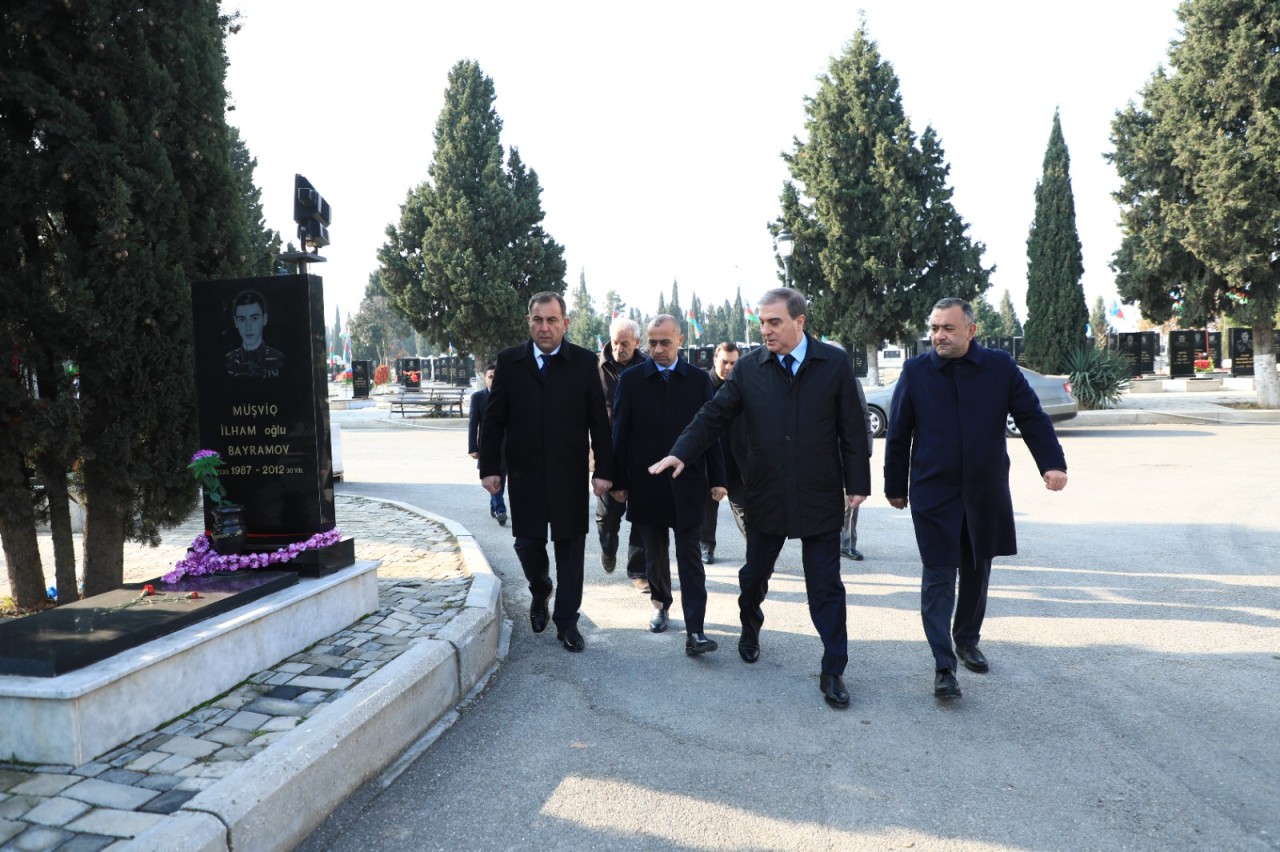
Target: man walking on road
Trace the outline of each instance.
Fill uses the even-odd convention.
[[[744,538],[746,534],[743,505],[744,477],[735,457],[735,451],[745,458],[745,432],[741,421],[735,420],[728,432],[721,436],[719,443],[725,467],[728,502],[735,521]],[[739,347],[734,342],[722,342],[714,349],[712,366],[709,376],[714,394],[726,382],[741,354]],[[702,560],[705,565],[714,564],[720,502],[708,495],[700,540]]]
[[[885,448],[885,494],[892,507],[903,510],[910,503],[916,538],[923,564],[921,610],[924,631],[935,658],[935,698],[956,699],[962,695],[955,673],[958,658],[971,672],[986,673],[990,665],[978,647],[985,612],[992,557],[1017,553],[1013,510],[1009,488],[1005,422],[1011,413],[1049,491],[1061,491],[1067,483],[1066,462],[1050,420],[1012,358],[1002,351],[986,349],[973,340],[977,324],[970,304],[956,297],[938,301],[928,319],[932,351],[906,361],[892,397]]]
[[[748,440],[747,497],[747,558],[739,574],[741,634],[738,653],[747,664],[759,660],[764,600],[778,554],[788,538],[801,538],[803,568],[810,615],[824,644],[819,685],[825,700],[834,707],[846,707],[851,699],[842,678],[848,660],[845,591],[840,575],[839,535],[845,504],[860,505],[871,491],[864,417],[847,354],[804,333],[806,301],[802,294],[789,288],[776,288],[763,294],[758,313],[765,345],[740,358],[728,381],[679,437],[668,456],[649,468],[655,476],[670,468],[678,477],[688,459],[698,458],[740,416],[744,417]]]
[[[532,342],[504,350],[498,354],[494,382],[486,410],[480,446],[480,473],[484,487],[493,495],[501,486],[500,452],[505,444],[512,526],[516,551],[531,592],[530,623],[535,634],[544,631],[548,622],[547,602],[553,592],[546,547],[548,528],[554,545],[557,577],[554,608],[550,616],[557,626],[557,637],[568,651],[582,651],[585,643],[577,627],[582,596],[584,553],[589,514],[588,493],[582,486],[588,475],[589,446],[596,464],[591,484],[597,497],[612,485],[613,457],[603,393],[594,353],[563,340],[567,325],[565,300],[558,293],[542,292],[530,299],[528,318]]]
[[[665,632],[668,625],[668,611],[673,601],[669,551],[669,530],[673,530],[686,634],[686,653],[691,656],[715,650],[719,645],[704,634],[704,623],[707,598],[704,567],[700,558],[698,540],[708,493],[722,500],[726,493],[724,468],[717,443],[691,461],[680,478],[648,475],[648,467],[659,460],[712,394],[709,376],[678,357],[683,340],[677,318],[662,313],[648,327],[649,362],[625,371],[619,380],[614,413],[613,434],[615,457],[614,498],[627,504],[627,516],[633,527],[640,529],[649,566],[648,580],[655,612],[649,626],[653,633]]]
[[[610,337],[599,356],[599,371],[611,423],[614,416],[613,406],[619,377],[624,370],[645,363],[646,357],[640,346],[640,327],[634,320],[617,316],[609,327]],[[607,493],[597,499],[595,517],[602,554],[602,567],[606,573],[613,573],[616,568],[620,529],[626,506]],[[639,532],[631,525],[628,536],[626,569],[629,580],[644,594],[649,594],[644,547]]]
[[[479,459],[479,447],[484,414],[492,388],[495,367],[491,365],[484,372],[484,388],[471,395],[469,409],[468,440],[469,455],[474,459]],[[496,492],[490,495],[490,513],[500,526],[505,526],[508,518],[503,493],[505,481],[505,465],[500,462],[499,486]]]

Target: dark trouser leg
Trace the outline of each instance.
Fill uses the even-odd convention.
[[[583,593],[585,535],[579,535],[571,538],[554,541],[557,585],[552,620],[559,628],[573,626],[577,624]]]
[[[496,494],[492,494],[490,498],[491,508],[491,515],[495,515],[501,513],[506,513],[506,509],[503,495],[505,484],[505,476],[501,476],[499,490]]]
[[[625,509],[625,503],[614,500],[607,492],[596,499],[595,515],[599,539],[603,554],[607,556],[615,556],[618,546],[618,534]]]
[[[979,643],[981,629],[986,610],[991,563],[990,559],[975,559],[966,525],[962,528],[961,545],[961,562],[959,572],[959,591],[957,599],[952,634],[958,647],[973,647]]]
[[[773,572],[776,559],[785,541],[785,537],[766,534],[749,528],[747,532],[747,551],[746,562],[739,573],[740,592],[739,601],[740,617],[745,641],[757,641],[764,619],[761,605],[767,594],[769,580]]]
[[[852,551],[856,549],[857,541],[857,523],[859,507],[849,507],[846,503],[843,527],[840,534],[840,549],[846,551]]]
[[[701,528],[693,526],[675,531],[676,559],[681,586],[682,608],[687,633],[703,633],[707,599],[705,580],[705,570],[701,560],[699,534]]]
[[[802,560],[809,609],[813,623],[824,645],[821,673],[827,675],[842,675],[848,662],[847,628],[847,604],[845,588],[840,576],[839,532],[834,530],[802,539]]]
[[[955,604],[955,594],[957,570],[955,566],[927,566],[923,568],[921,595],[921,614],[925,634],[935,659],[936,668],[956,670],[957,662],[952,645],[950,628],[952,614]]]
[[[643,541],[643,550],[649,564],[647,577],[650,589],[650,598],[662,608],[669,608],[673,600],[671,585],[668,529],[664,526],[632,522],[632,530],[638,529]]]
[[[536,599],[549,597],[554,586],[549,578],[549,563],[545,540],[516,537],[514,548],[528,583],[531,595]]]
[[[717,531],[719,502],[708,496],[705,509],[704,518],[700,533],[700,544],[713,550],[716,546],[716,535]]]
[[[629,532],[627,564],[626,568],[628,577],[634,579],[647,577],[647,567],[645,546],[642,537],[637,529],[635,524],[631,524]]]

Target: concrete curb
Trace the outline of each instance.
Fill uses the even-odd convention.
[[[360,786],[374,778],[460,703],[487,675],[498,661],[501,636],[501,584],[469,532],[456,522],[397,501],[379,500],[443,524],[456,539],[472,582],[464,607],[432,640],[422,640],[222,780],[188,801],[180,810],[128,842],[122,849],[221,852],[233,849],[288,850],[304,840],[326,817]]]
[[[1269,425],[1280,423],[1280,410],[1240,410],[1217,406],[1208,405],[1201,407],[1146,409],[1127,408],[1079,412],[1075,418],[1054,424],[1056,430],[1122,425],[1182,424],[1194,423],[1213,424]]]

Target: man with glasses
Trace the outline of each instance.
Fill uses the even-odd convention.
[[[615,468],[613,497],[627,504],[627,519],[640,531],[648,561],[648,579],[654,612],[648,628],[657,634],[667,630],[672,596],[668,531],[673,529],[686,635],[686,655],[694,656],[713,651],[719,646],[703,632],[706,604],[705,572],[699,553],[699,540],[708,493],[720,500],[726,495],[724,468],[717,443],[687,464],[682,477],[649,475],[648,467],[662,458],[671,444],[713,394],[708,374],[678,357],[684,340],[676,317],[662,313],[648,327],[649,362],[625,371],[619,379],[613,422]]]

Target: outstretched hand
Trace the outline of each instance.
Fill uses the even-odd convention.
[[[680,459],[672,455],[668,455],[648,468],[649,473],[653,475],[657,475],[668,469],[673,469],[672,478],[678,477],[686,465]]]

